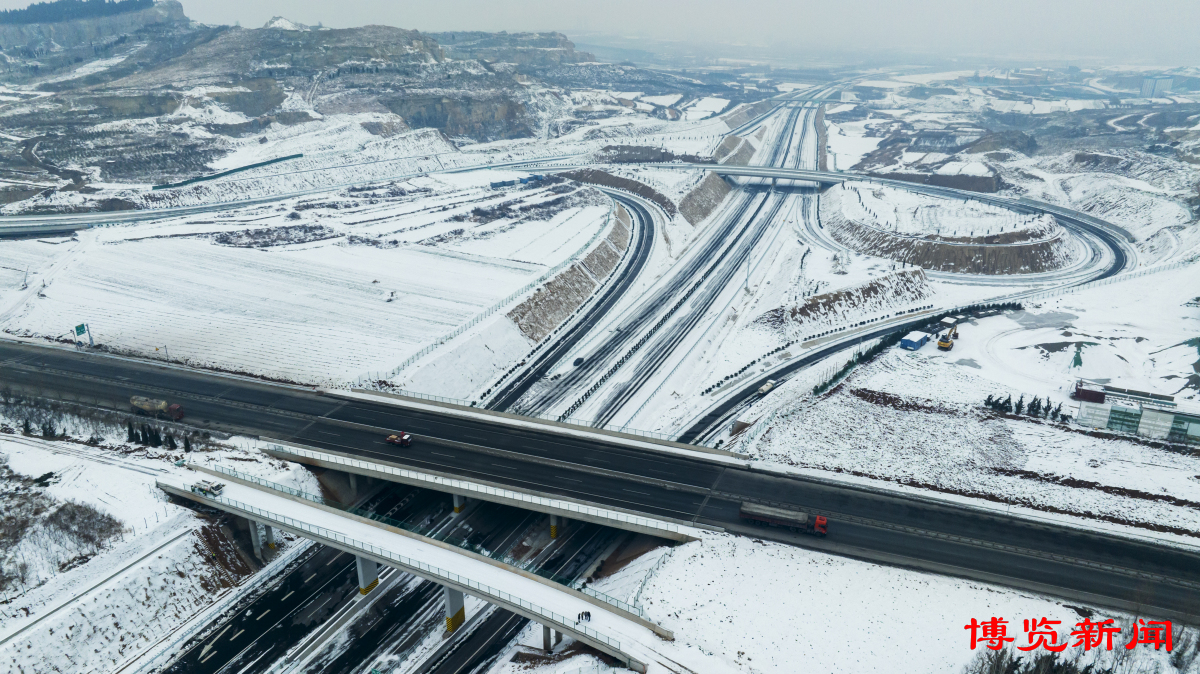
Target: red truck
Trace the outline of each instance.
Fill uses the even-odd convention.
[[[822,536],[827,535],[828,519],[823,516],[809,514],[801,511],[766,506],[750,503],[741,503],[740,517],[754,524],[762,526],[775,526],[787,528],[793,531]]]

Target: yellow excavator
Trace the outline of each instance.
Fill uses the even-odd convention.
[[[957,328],[957,324],[948,328],[944,335],[939,336],[937,347],[939,350],[948,351],[952,350],[955,341],[959,336]]]

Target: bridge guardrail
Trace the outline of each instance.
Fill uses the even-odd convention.
[[[508,562],[489,551],[471,543],[466,539],[433,536],[434,530],[413,526],[376,513],[327,501],[323,497],[221,466],[215,465],[211,469],[222,474],[258,484],[272,490],[279,491],[319,504],[335,508],[419,535],[453,545],[499,561]],[[581,592],[643,618],[645,617],[642,609],[590,588],[581,588]],[[569,579],[521,567],[525,571],[535,574],[567,587],[574,587]],[[294,449],[272,444],[271,446],[282,451],[290,451]],[[500,492],[519,494],[505,490],[493,490],[489,493]],[[376,464],[372,464],[378,466],[371,471],[389,467]],[[548,502],[554,499],[543,499]]]
[[[447,487],[459,490],[491,495],[597,517],[602,517],[630,524],[680,533],[682,529],[679,525],[649,518],[643,518],[615,511],[576,504],[568,501],[533,495],[515,491],[491,487],[468,481],[438,476],[330,454],[315,452],[301,448],[270,444],[273,449],[280,452],[385,473],[423,482],[440,487]]]
[[[674,442],[673,435],[669,434],[642,430],[631,427],[608,424],[597,426],[585,420],[571,417],[559,417],[555,415],[539,414],[517,414],[520,416],[576,426],[589,430],[603,430]],[[447,403],[466,408],[473,407],[472,403],[464,400],[428,394],[401,389],[397,389],[398,395],[437,402]]]
[[[306,532],[394,562],[402,566],[424,572],[423,576],[434,582],[446,581],[478,591],[479,598],[491,598],[523,608],[537,615],[562,625],[574,625],[572,629],[620,651],[620,641],[607,636],[553,611],[498,589],[453,572],[441,568],[344,535],[338,532],[302,521],[224,496],[197,495],[204,499],[223,504],[250,514],[266,518],[294,529]]]

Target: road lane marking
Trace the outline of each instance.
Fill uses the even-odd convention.
[[[314,573],[304,580],[304,583],[307,583],[318,574]]]
[[[577,482],[582,482],[582,480],[572,478],[568,478],[563,476],[554,476],[558,479]]]
[[[333,558],[328,562],[327,562],[325,566],[328,566],[335,562],[343,553],[339,552],[339,554]]]
[[[202,658],[201,657],[200,663],[203,664],[208,659],[212,657],[216,654],[216,651],[213,651]]]
[[[280,601],[284,601],[293,594],[296,591],[292,590],[294,591],[289,591]]]
[[[650,494],[643,492],[639,492],[634,490],[628,489],[623,489],[623,491],[643,495],[650,496]]]
[[[270,609],[267,609],[267,610],[260,614],[256,620],[257,621],[261,620],[265,616],[270,613]]]
[[[240,630],[229,638],[231,641],[235,639],[242,634],[245,630],[243,629],[244,630]]]

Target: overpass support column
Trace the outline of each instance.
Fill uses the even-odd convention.
[[[452,495],[453,501],[453,509],[456,516],[461,513],[465,505],[466,499],[464,496],[457,494]]]
[[[558,536],[560,526],[565,525],[565,522],[560,520],[559,516],[552,514],[550,516],[550,535],[551,539],[556,539]]]
[[[349,479],[349,483],[352,495],[356,497],[357,495],[357,474],[350,472],[352,473],[348,473]]]
[[[465,621],[465,615],[464,596],[462,592],[443,585],[443,591],[445,603],[445,611],[446,631],[451,634],[458,629]]]
[[[249,530],[253,551],[256,557],[262,560],[262,541],[258,527],[258,522],[248,519]]]
[[[373,560],[357,556],[355,558],[360,594],[365,595],[375,588],[379,583],[378,572],[378,564]]]
[[[265,526],[265,540],[266,546],[272,549],[276,549],[273,527],[269,526]]]
[[[549,626],[543,625],[543,647],[545,651],[550,652],[553,647],[551,635],[552,635],[552,631]]]

